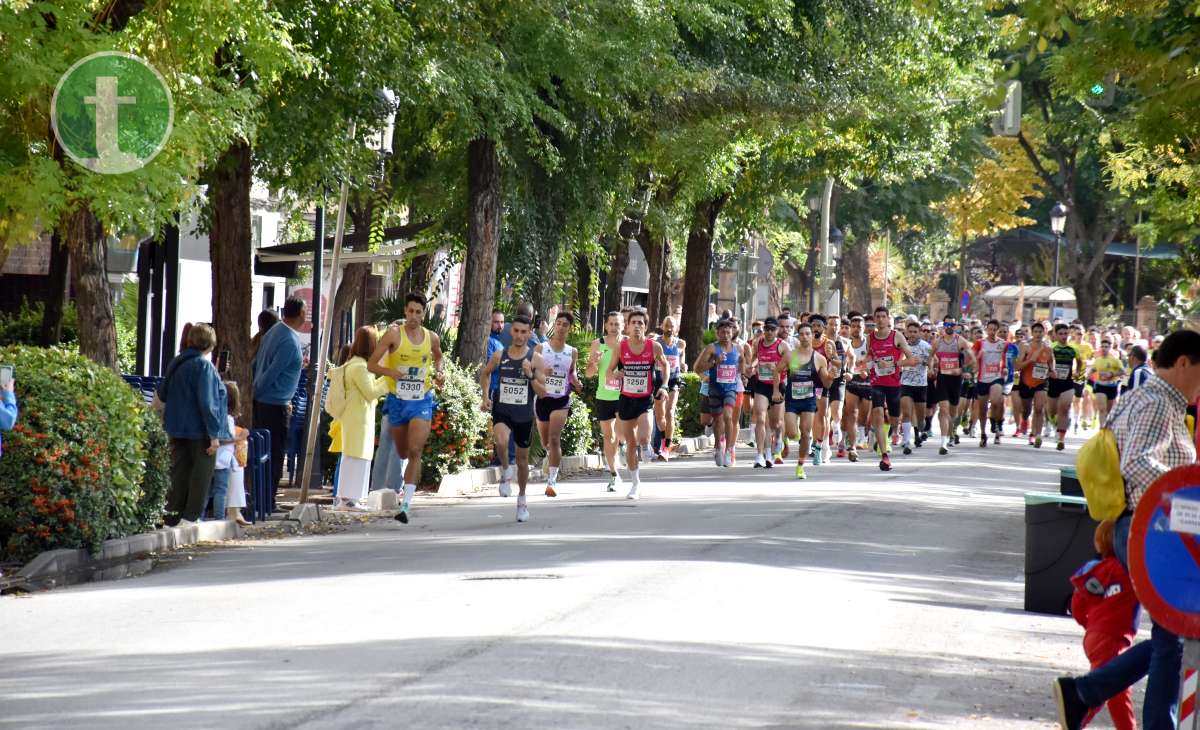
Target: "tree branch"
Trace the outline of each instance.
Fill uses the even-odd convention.
[[[1017,140],[1033,165],[1040,178],[1061,198],[1066,198],[1065,190],[1056,182],[1043,165],[1038,155],[1022,132],[1017,134]]]

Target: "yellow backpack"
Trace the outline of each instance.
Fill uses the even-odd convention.
[[[1107,424],[1084,444],[1077,453],[1076,466],[1077,477],[1085,495],[1090,516],[1097,521],[1116,519],[1126,510],[1126,498],[1124,481],[1121,474],[1119,453],[1115,436]]]

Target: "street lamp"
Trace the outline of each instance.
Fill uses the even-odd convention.
[[[1053,284],[1056,288],[1059,284],[1060,253],[1062,238],[1065,228],[1068,212],[1068,208],[1059,201],[1050,211],[1050,219],[1051,229],[1055,236],[1055,254],[1053,274]]]

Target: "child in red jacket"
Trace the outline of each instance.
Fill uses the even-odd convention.
[[[1106,520],[1098,525],[1094,535],[1094,544],[1100,559],[1087,562],[1071,579],[1075,589],[1072,599],[1071,611],[1076,620],[1085,630],[1083,647],[1093,669],[1103,666],[1130,647],[1136,635],[1140,608],[1127,572],[1113,553],[1112,542],[1114,521]],[[1130,689],[1108,699],[1107,706],[1114,725],[1119,730],[1137,730]],[[1091,709],[1081,727],[1086,726],[1101,708]]]

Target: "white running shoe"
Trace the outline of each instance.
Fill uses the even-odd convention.
[[[508,481],[501,481],[498,486],[499,495],[504,498],[510,497],[512,492],[511,487],[511,483]]]
[[[517,507],[516,518],[517,522],[525,522],[529,520],[530,514],[527,506],[523,503],[518,503]]]
[[[754,468],[764,468],[765,464],[765,460],[762,454],[758,453],[755,457]]]
[[[638,487],[635,483],[625,497],[629,500],[638,500],[639,498]]]
[[[714,461],[715,465],[719,467],[723,466],[724,451],[720,449],[714,449]]]

